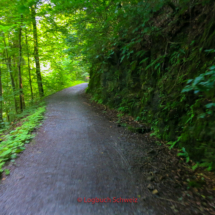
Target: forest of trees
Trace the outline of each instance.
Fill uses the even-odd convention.
[[[214,115],[215,107],[214,93],[215,71],[215,21],[214,17],[215,5],[213,0],[125,0],[121,1],[115,0],[108,1],[104,0],[26,0],[12,0],[9,5],[5,0],[0,0],[0,61],[0,118],[2,125],[13,120],[18,113],[38,99],[72,85],[72,82],[79,80],[83,82],[89,71],[90,77],[88,92],[92,94],[94,100],[129,115],[144,123],[154,131],[154,135],[166,141],[171,147],[178,146],[181,150],[181,155],[188,161],[192,159],[199,165],[205,167],[209,170],[215,169],[215,119]]]
[[[23,1],[13,0],[9,3],[4,0],[0,0],[0,89],[0,117],[1,129],[15,120],[17,115],[23,112],[23,110],[44,97],[60,90],[66,87],[70,87],[76,83],[84,82],[88,74],[86,70],[87,66],[82,63],[82,58],[81,54],[73,56],[65,39],[70,32],[71,35],[74,31],[71,26],[66,28],[62,28],[61,24],[67,21],[63,15],[52,14],[53,5],[49,2],[41,1]]]

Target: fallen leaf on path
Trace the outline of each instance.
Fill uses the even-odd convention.
[[[152,191],[152,194],[155,194],[153,195],[158,194],[158,190],[156,189]]]
[[[154,180],[154,176],[149,176],[148,178],[147,176],[147,181],[153,181]]]

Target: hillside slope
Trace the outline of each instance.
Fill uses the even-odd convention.
[[[177,144],[180,148],[184,147],[182,154],[189,159],[191,158],[210,170],[215,168],[215,117],[214,113],[215,109],[214,87],[215,75],[215,3],[212,1],[183,1],[183,3],[177,4],[172,1],[163,1],[163,3],[152,4],[146,8],[144,2],[136,4],[136,8],[131,6],[126,8],[127,12],[127,22],[122,22],[122,27],[118,29],[118,37],[114,43],[106,43],[104,48],[100,50],[97,54],[96,60],[93,61],[90,73],[90,80],[88,92],[92,94],[95,100],[125,113],[132,115],[138,120],[145,123],[154,130],[155,135],[168,142],[173,146]],[[122,21],[123,18],[118,17],[118,22]],[[124,10],[122,6],[119,10]],[[144,13],[143,17],[139,16]]]

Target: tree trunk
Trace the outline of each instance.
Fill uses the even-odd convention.
[[[0,68],[0,128],[3,128],[4,127],[3,120],[3,115],[2,111],[3,113],[2,108],[3,110],[2,102],[3,98],[2,97],[2,80],[1,79],[2,75],[1,70],[1,66]]]
[[[34,45],[34,55],[36,66],[36,70],[37,80],[39,92],[40,97],[43,97],[44,96],[44,92],[43,88],[42,79],[40,68],[39,56],[38,47],[37,29],[36,20],[36,15],[35,6],[32,6],[31,9],[32,19],[33,29]]]
[[[29,82],[31,94],[31,102],[33,102],[33,90],[32,85],[31,74],[30,61],[29,52],[28,43],[27,32],[27,28],[25,34],[26,32],[26,44],[27,50],[28,64],[28,68],[29,78]]]
[[[22,43],[21,45],[22,39],[22,23],[23,15],[21,15],[21,22],[19,30],[19,54],[18,69],[19,85],[19,89],[20,93],[19,97],[20,105],[20,111],[22,112],[24,108],[24,96],[23,91],[22,76],[21,72],[22,56]]]
[[[12,73],[11,63],[11,59],[8,54],[7,49],[5,49],[5,56],[7,60],[6,61],[7,66],[9,74],[10,74],[11,83],[14,96],[15,111],[17,114],[17,106],[16,95],[16,91],[14,79]],[[6,40],[3,34],[4,43],[5,47],[7,47]]]

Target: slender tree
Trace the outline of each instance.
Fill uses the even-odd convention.
[[[26,43],[27,54],[28,64],[28,68],[29,82],[31,94],[31,102],[33,102],[33,90],[32,85],[31,72],[30,61],[29,50],[28,39],[27,32],[27,28],[25,29]]]
[[[13,91],[14,99],[15,108],[15,112],[17,113],[17,109],[18,105],[17,107],[16,94],[16,89],[14,79],[12,72],[11,62],[11,58],[8,53],[7,48],[6,40],[4,35],[3,33],[3,37],[5,48],[5,52],[4,52],[6,60],[6,62],[9,74],[10,74],[11,83]]]
[[[18,69],[19,86],[20,96],[19,94],[20,107],[20,111],[22,112],[24,108],[24,96],[23,91],[22,76],[21,72],[22,56],[22,23],[23,15],[21,15],[21,23],[19,29],[19,54]]]
[[[31,8],[32,21],[33,27],[34,46],[34,55],[36,66],[36,70],[37,80],[39,92],[40,97],[43,97],[44,95],[44,93],[43,86],[41,73],[40,66],[39,54],[38,47],[37,29],[36,18],[36,12],[35,10],[36,6],[34,4]]]
[[[2,94],[3,96],[2,87],[2,73],[1,64],[0,66],[0,128],[4,127],[3,126],[3,110],[2,101],[3,99]]]

